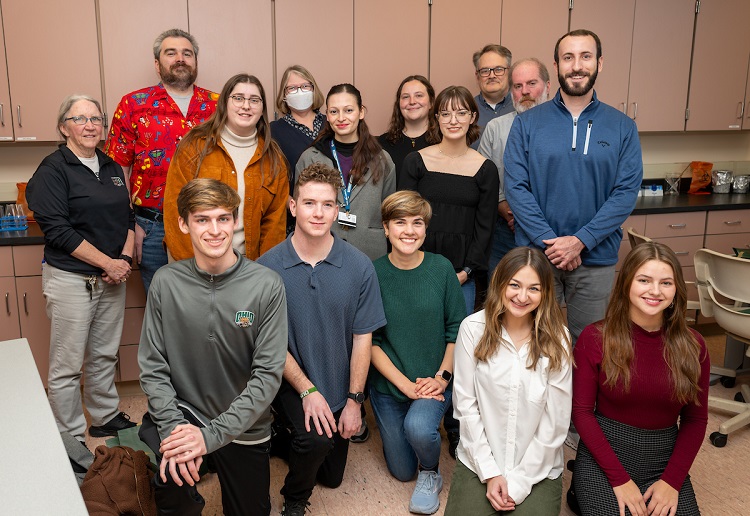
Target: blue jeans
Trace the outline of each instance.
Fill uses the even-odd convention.
[[[464,296],[467,314],[467,316],[472,314],[474,312],[474,308],[476,293],[476,286],[474,278],[469,278],[461,287]]]
[[[420,399],[403,402],[398,401],[392,396],[378,392],[373,387],[370,391],[370,400],[383,443],[383,450],[387,466],[392,475],[399,480],[404,482],[412,480],[416,474],[420,464],[427,468],[434,468],[438,465],[441,449],[441,436],[439,432],[439,424],[446,410],[451,404],[452,390],[444,392],[445,401],[441,402],[433,399]]]
[[[509,227],[506,221],[500,216],[495,225],[492,241],[491,253],[489,262],[488,275],[488,283],[497,265],[504,255],[515,247],[515,234]]]
[[[148,294],[149,286],[156,271],[162,266],[167,264],[167,255],[163,245],[165,235],[163,222],[152,221],[144,217],[136,216],[136,223],[144,230],[145,234],[142,249],[141,261],[139,265],[146,295]]]

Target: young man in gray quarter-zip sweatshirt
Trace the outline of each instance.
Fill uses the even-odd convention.
[[[157,271],[150,288],[139,349],[140,381],[148,400],[149,413],[145,416],[140,435],[160,456],[160,472],[154,478],[157,505],[164,514],[200,514],[204,501],[195,488],[203,456],[208,457],[220,477],[224,515],[268,515],[270,511],[270,477],[269,460],[271,425],[270,404],[279,388],[287,351],[287,312],[284,284],[276,273],[246,258],[231,247],[240,198],[232,188],[214,179],[195,179],[182,189],[177,199],[180,229],[191,237],[194,258],[172,263]]]

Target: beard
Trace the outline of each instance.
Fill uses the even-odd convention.
[[[177,63],[168,68],[159,63],[160,76],[163,83],[176,89],[183,90],[191,86],[195,81],[197,77],[197,65],[193,68],[184,63]]]
[[[518,114],[520,114],[547,101],[548,99],[549,92],[546,87],[544,91],[540,96],[535,99],[529,96],[524,96],[517,102],[513,99],[514,108]]]
[[[598,65],[592,73],[587,73],[588,81],[579,85],[570,85],[566,82],[566,78],[574,74],[571,73],[566,76],[561,75],[558,71],[558,80],[561,88],[564,93],[570,96],[584,96],[593,88],[598,74]]]

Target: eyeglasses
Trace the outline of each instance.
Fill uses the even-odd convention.
[[[79,125],[85,125],[89,121],[94,125],[98,126],[103,124],[103,117],[101,116],[85,117],[87,116],[75,116],[69,117],[64,119],[63,121],[70,121],[72,120],[74,124]]]
[[[446,124],[451,122],[454,116],[459,123],[464,123],[470,120],[473,113],[468,110],[461,110],[457,111],[442,111],[438,113],[437,117],[441,123],[445,123]]]
[[[299,91],[308,92],[313,91],[314,87],[311,83],[305,83],[298,86],[287,86],[284,90],[286,94],[294,94]]]
[[[508,68],[506,67],[499,66],[492,68],[481,68],[477,70],[478,74],[483,77],[489,77],[491,72],[494,72],[495,76],[499,77],[504,76]]]
[[[259,106],[264,102],[259,96],[254,96],[247,98],[241,95],[231,95],[229,98],[231,99],[235,107],[243,107],[248,100],[253,107]]]

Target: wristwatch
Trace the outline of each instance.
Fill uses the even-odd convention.
[[[470,267],[466,266],[468,267],[463,267],[462,271],[466,273],[469,278],[472,276],[473,271]]]
[[[119,259],[126,261],[129,265],[132,265],[133,260],[132,257],[124,254],[119,255]]]
[[[358,392],[354,393],[350,392],[347,395],[348,398],[353,400],[359,404],[363,404],[365,400],[365,396],[363,392]]]
[[[452,378],[452,373],[446,370],[441,370],[436,373],[435,377],[438,378],[442,379],[447,382],[450,382]]]

